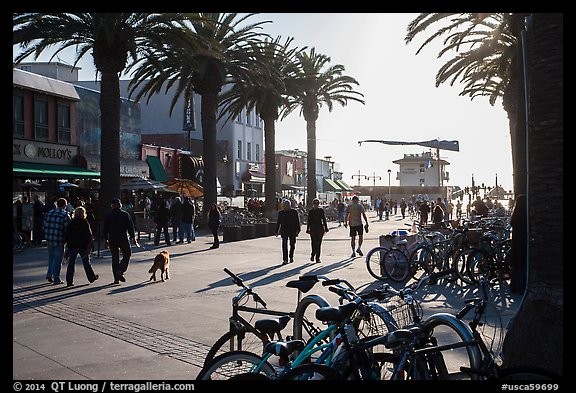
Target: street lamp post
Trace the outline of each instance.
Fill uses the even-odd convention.
[[[391,198],[391,182],[390,178],[391,174],[391,170],[389,169],[386,171],[388,172],[389,182],[389,188],[388,199],[390,202]]]
[[[381,180],[381,177],[375,175],[375,173],[374,171],[372,176],[365,176],[366,180],[374,179],[373,180],[373,194],[372,196],[374,202],[376,200],[375,191],[375,183],[376,179]]]

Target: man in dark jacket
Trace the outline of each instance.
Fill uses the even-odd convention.
[[[156,224],[156,228],[154,240],[154,243],[157,247],[159,244],[161,233],[162,231],[164,234],[164,238],[166,245],[171,246],[170,237],[168,230],[168,226],[170,218],[170,211],[166,204],[167,203],[163,199],[159,201],[157,209],[155,213],[154,220]]]
[[[110,248],[112,259],[112,270],[114,278],[114,284],[119,284],[120,281],[125,282],[124,274],[128,268],[131,252],[130,240],[138,247],[140,247],[135,238],[135,229],[129,213],[121,209],[122,205],[120,199],[116,198],[111,201],[111,210],[105,218],[103,226],[103,233],[106,248]],[[122,260],[120,260],[120,251],[122,254]]]
[[[184,235],[186,235],[188,243],[195,241],[194,220],[196,212],[195,206],[191,203],[190,197],[185,197],[182,209],[179,234],[179,239],[178,243],[183,243],[184,239]]]
[[[287,264],[288,262],[292,263],[294,254],[296,239],[301,229],[301,225],[297,211],[291,207],[290,201],[286,200],[283,203],[283,209],[278,212],[277,222],[275,232],[275,236],[281,235],[282,239],[283,265]],[[288,240],[290,247],[288,250]]]

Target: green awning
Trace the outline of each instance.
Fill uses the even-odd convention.
[[[328,191],[333,191],[337,192],[342,191],[341,187],[334,181],[330,179],[326,178],[324,178],[325,181],[328,186]]]
[[[347,184],[344,180],[340,179],[339,178],[336,182],[343,190],[348,191],[353,191],[353,188]]]
[[[36,176],[46,178],[60,178],[58,177],[83,179],[94,178],[100,178],[100,172],[90,171],[84,168],[74,166],[45,164],[41,163],[17,162],[13,162],[13,175],[30,176]]]
[[[155,156],[147,156],[146,159],[150,168],[151,176],[152,179],[161,182],[168,180],[167,174],[159,158]]]

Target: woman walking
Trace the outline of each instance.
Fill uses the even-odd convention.
[[[92,245],[93,237],[90,225],[87,219],[86,209],[81,206],[74,210],[72,219],[69,223],[66,230],[65,235],[66,242],[68,246],[69,258],[66,276],[67,287],[74,286],[73,280],[75,271],[75,264],[77,256],[80,255],[87,278],[90,283],[94,282],[99,276],[95,274],[90,263],[90,254]]]
[[[306,233],[310,234],[311,240],[311,247],[312,251],[310,260],[320,264],[321,245],[324,234],[328,232],[327,223],[324,210],[320,206],[320,201],[316,197],[313,201],[313,206],[308,213],[308,220]]]
[[[219,248],[219,243],[218,232],[220,224],[221,218],[221,213],[219,208],[217,204],[214,202],[208,214],[208,226],[212,233],[214,238],[212,246],[209,248],[214,249]]]

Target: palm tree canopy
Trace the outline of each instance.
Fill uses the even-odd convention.
[[[110,70],[115,72],[124,70],[129,55],[134,60],[138,59],[139,52],[149,46],[149,42],[167,38],[176,31],[172,28],[181,18],[181,14],[167,13],[160,14],[154,13],[22,13],[13,15],[13,43],[20,45],[22,51],[15,59],[16,65],[32,54],[36,58],[45,50],[52,47],[56,48],[50,60],[56,57],[59,53],[68,48],[75,47],[76,55],[74,67],[86,53],[92,50],[96,68],[101,72]],[[105,52],[107,56],[98,56]],[[116,56],[109,56],[112,52]]]
[[[508,85],[510,73],[510,67],[515,51],[517,40],[510,30],[510,14],[468,13],[464,14],[444,13],[422,13],[409,24],[405,40],[407,44],[432,26],[439,27],[425,39],[416,52],[417,55],[423,48],[442,36],[446,36],[443,41],[443,47],[438,54],[438,59],[450,51],[458,53],[439,69],[436,76],[436,87],[449,80],[451,86],[460,81],[464,86],[460,96],[468,95],[472,99],[478,96],[488,96],[490,102],[493,106],[498,97],[502,97]]]
[[[231,88],[222,94],[220,98],[220,105],[221,109],[220,118],[230,119],[240,115],[244,107],[249,112],[253,110],[262,118],[276,120],[278,116],[278,111],[284,105],[286,95],[296,76],[295,54],[302,50],[291,46],[293,38],[289,37],[281,44],[282,37],[278,36],[274,40],[268,39],[253,43],[251,52],[254,60],[254,65],[247,70],[252,74],[246,79],[237,79],[231,84]]]
[[[165,91],[168,91],[175,83],[177,87],[171,106],[171,112],[182,94],[186,100],[195,92],[201,94],[217,85],[218,91],[230,75],[246,79],[250,79],[251,48],[254,41],[266,35],[257,31],[266,21],[246,24],[246,20],[255,14],[248,14],[242,17],[237,14],[209,13],[186,13],[181,24],[183,36],[169,42],[160,42],[150,47],[140,61],[131,64],[130,68],[133,72],[130,86],[131,94],[141,87],[136,96],[136,101],[145,96],[149,98],[162,90],[165,82]]]
[[[331,59],[327,56],[316,52],[312,47],[309,52],[301,51],[296,54],[298,68],[294,86],[289,98],[288,103],[283,113],[284,118],[298,106],[306,120],[316,121],[320,109],[324,104],[331,113],[335,102],[345,106],[349,100],[356,101],[364,104],[363,94],[353,90],[354,86],[359,84],[354,78],[344,75],[345,67],[341,65],[328,66]]]

